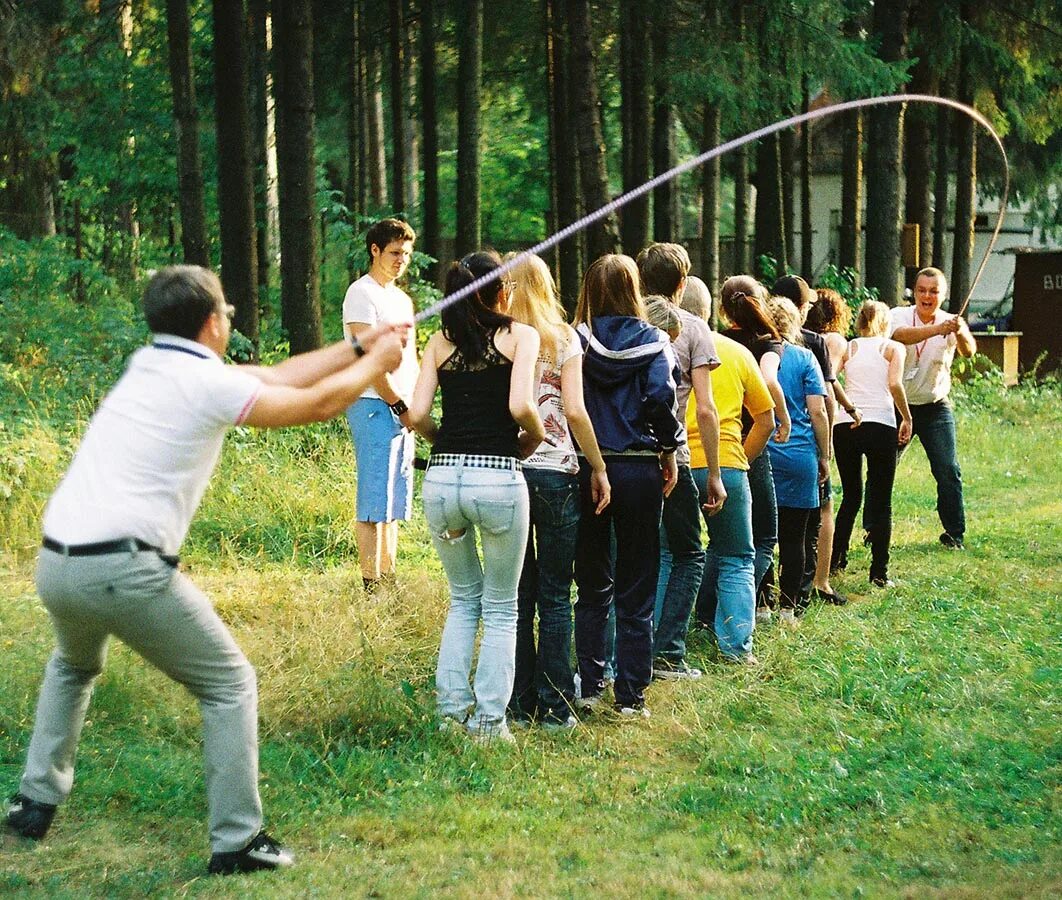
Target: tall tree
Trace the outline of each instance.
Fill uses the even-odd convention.
[[[209,248],[206,231],[204,191],[198,127],[198,117],[194,79],[192,75],[189,20],[187,0],[166,0],[170,79],[172,88],[174,121],[178,147],[177,152],[178,192],[182,229],[182,248],[185,262],[209,267]]]
[[[419,203],[419,190],[417,174],[420,168],[420,143],[418,133],[421,123],[418,113],[418,67],[416,62],[418,51],[418,33],[414,0],[404,0],[405,42],[405,50],[403,56],[403,73],[406,95],[404,104],[406,115],[405,142],[404,146],[405,196],[403,207],[407,212],[408,217],[412,217]]]
[[[701,172],[701,229],[700,233],[701,249],[700,262],[701,276],[714,296],[718,288],[720,275],[719,242],[720,231],[719,222],[721,203],[721,159],[717,157],[704,165]],[[721,110],[718,102],[710,101],[704,104],[701,148],[703,153],[719,145],[721,137]]]
[[[435,0],[422,0],[421,8],[420,41],[420,99],[423,142],[423,214],[421,247],[424,252],[433,257],[438,257],[440,232],[439,219],[438,149],[438,122],[436,104],[436,45]]]
[[[786,252],[785,264],[791,267],[795,263],[794,253],[795,219],[795,202],[794,173],[796,154],[796,132],[790,127],[778,134],[779,165],[782,190],[782,218],[783,242]]]
[[[927,265],[931,255],[933,238],[931,202],[932,146],[931,126],[934,118],[934,110],[925,104],[914,104],[905,111],[904,128],[905,222],[919,226],[919,266]],[[913,55],[918,59],[911,71],[910,92],[916,94],[936,94],[939,86],[931,66],[931,56],[935,45],[939,44],[939,36],[934,33],[932,7],[936,5],[928,0],[915,0],[911,15]]]
[[[754,248],[756,269],[759,274],[764,275],[761,257],[768,256],[775,260],[778,274],[782,274],[786,268],[787,254],[784,219],[780,143],[777,134],[759,140],[757,147]]]
[[[749,254],[749,196],[750,176],[749,153],[748,145],[744,145],[734,152],[733,167],[734,199],[734,270],[739,273],[748,273],[751,268]]]
[[[651,176],[650,156],[651,136],[651,113],[649,91],[649,61],[645,49],[643,35],[643,7],[635,0],[620,0],[621,96],[623,119],[623,191],[627,192],[648,181]],[[643,195],[625,206],[620,214],[622,245],[626,253],[635,254],[649,242],[649,196]]]
[[[580,178],[583,196],[587,211],[595,211],[608,203],[609,197],[606,157],[591,30],[591,14],[589,0],[568,0],[569,46],[570,53],[569,86],[572,104],[572,123],[577,134]],[[587,254],[590,261],[618,250],[619,242],[615,213],[586,228]]]
[[[269,61],[270,39],[269,0],[248,0],[248,16],[250,24],[249,60],[250,113],[252,135],[257,254],[257,280],[260,299],[266,298],[271,266],[270,237],[270,165],[269,160],[271,85]]]
[[[812,213],[811,208],[811,175],[812,153],[810,123],[805,123],[800,130],[800,197],[801,219],[801,252],[800,269],[805,278],[811,279],[814,273]],[[810,106],[810,90],[806,71],[802,78],[802,113],[808,113]]]
[[[951,124],[954,113],[949,107],[938,106],[936,112],[936,126],[934,130],[935,171],[933,195],[933,223],[931,264],[943,269],[945,256],[945,247],[948,228],[949,191],[949,155],[951,139]],[[945,89],[941,93],[947,97],[950,93]]]
[[[466,0],[458,5],[457,31],[459,44],[458,53],[458,134],[457,161],[457,214],[455,252],[460,257],[479,247],[481,242],[480,169],[480,117],[482,64],[483,0]]]
[[[850,269],[857,273],[861,270],[860,264],[862,231],[863,157],[862,149],[863,137],[863,114],[857,109],[843,114],[842,148],[842,188],[838,264],[843,269]]]
[[[950,311],[957,312],[970,289],[970,266],[973,248],[976,189],[976,145],[975,122],[969,117],[956,111],[954,128],[957,156],[954,236],[951,275],[948,294]],[[960,47],[958,81],[958,100],[970,106],[974,103],[975,74],[972,63],[972,26],[973,4],[968,0],[962,0],[960,7],[963,26],[963,35]]]
[[[287,332],[292,354],[302,353],[322,345],[322,333],[319,294],[315,168],[315,115],[313,69],[313,25],[311,0],[273,0],[277,46],[285,48],[275,56],[277,87],[277,138],[280,197],[281,281],[282,323]]]
[[[389,50],[392,152],[391,169],[391,194],[393,207],[397,211],[405,208],[406,190],[406,129],[405,96],[406,90],[404,66],[404,39],[403,4],[398,0],[393,0],[388,4],[389,14]]]
[[[672,120],[673,116],[669,86],[669,36],[673,26],[671,9],[661,4],[653,12],[651,24],[651,42],[653,85],[652,131],[653,163],[653,176],[659,175],[673,167],[674,159],[672,136],[673,132]],[[677,224],[674,218],[675,181],[669,180],[653,190],[653,236],[655,241],[670,241],[675,240]]]
[[[219,213],[221,236],[221,276],[227,298],[236,310],[234,326],[256,346],[259,338],[256,240],[250,120],[248,105],[248,69],[245,26],[242,2],[214,3],[214,40],[215,102],[218,160]]]
[[[365,176],[365,130],[363,126],[364,118],[364,60],[361,28],[362,0],[347,0],[345,17],[350,29],[350,52],[344,55],[347,65],[347,133],[346,137],[347,169],[346,205],[356,219],[363,213],[366,203]]]
[[[552,174],[555,186],[558,226],[563,227],[577,220],[581,213],[581,180],[579,176],[579,160],[569,87],[570,79],[570,65],[569,38],[565,14],[565,0],[545,0],[548,35],[547,51],[550,55],[548,68],[552,75],[550,86],[551,132],[555,138],[555,168]],[[559,289],[562,301],[569,314],[574,311],[582,270],[582,249],[583,235],[579,233],[559,244]]]
[[[902,291],[900,264],[900,236],[902,133],[903,109],[896,105],[872,108],[868,114],[866,241],[866,283],[879,291],[880,298],[891,306],[898,302]],[[909,0],[877,0],[873,7],[872,30],[880,42],[879,57],[886,62],[901,61],[905,55]]]
[[[366,81],[365,130],[367,137],[367,154],[369,199],[376,212],[387,206],[387,172],[384,133],[384,119],[382,77],[382,55],[379,44],[369,30],[368,25],[369,15],[362,14],[362,46],[366,48]],[[400,198],[393,202],[402,202]]]

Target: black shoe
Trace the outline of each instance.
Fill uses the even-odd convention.
[[[871,575],[869,579],[871,585],[880,588],[892,588],[896,586],[895,582],[889,579],[887,575]]]
[[[836,591],[832,592],[825,591],[815,588],[812,593],[812,598],[833,605],[842,606],[848,604],[848,598]]]
[[[217,852],[212,854],[208,868],[209,874],[225,875],[291,866],[294,862],[293,854],[262,831],[242,850],[230,852]]]
[[[57,808],[55,805],[34,801],[18,792],[11,799],[5,819],[7,826],[24,837],[38,840],[44,837],[49,829]]]
[[[962,537],[952,535],[946,532],[941,534],[939,539],[941,544],[948,549],[957,550],[963,550],[965,549]]]

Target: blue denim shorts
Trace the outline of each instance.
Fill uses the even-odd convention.
[[[409,519],[412,513],[414,436],[402,426],[397,417],[383,400],[376,398],[361,398],[347,409],[347,418],[353,438],[357,472],[356,517],[358,521],[378,523]]]

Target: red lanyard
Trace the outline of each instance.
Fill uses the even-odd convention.
[[[916,366],[920,364],[920,359],[923,352],[930,337],[926,337],[920,344],[915,345],[916,359]],[[912,327],[917,327],[917,310],[913,308],[912,315]],[[934,323],[935,321],[935,313],[934,315]]]

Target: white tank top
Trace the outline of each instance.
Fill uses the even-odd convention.
[[[894,402],[888,387],[888,373],[889,363],[882,353],[888,340],[881,337],[856,338],[849,343],[846,362],[844,366],[845,392],[852,404],[861,410],[864,422],[873,422],[896,427],[896,419]],[[843,423],[853,421],[852,417],[839,407],[834,422]]]

